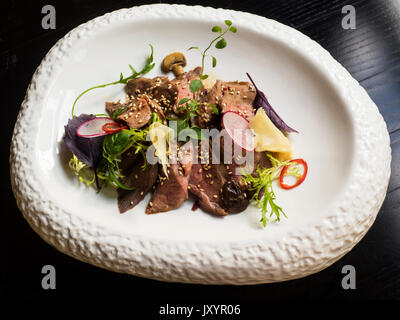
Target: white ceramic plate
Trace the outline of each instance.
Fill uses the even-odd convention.
[[[314,41],[295,30],[272,20],[246,13],[210,8],[167,5],[151,5],[116,11],[90,21],[71,31],[51,49],[35,73],[18,117],[11,146],[11,175],[13,189],[20,209],[34,230],[46,241],[61,251],[78,259],[107,269],[166,281],[244,284],[272,282],[302,277],[327,267],[344,255],[362,238],[374,221],[385,196],[390,174],[391,151],[386,126],[377,108],[367,94],[342,66]],[[227,35],[228,46],[223,50],[213,50],[219,62],[213,72],[228,80],[247,80],[244,72],[249,72],[286,122],[301,132],[290,136],[297,154],[309,162],[308,179],[299,187],[287,192],[275,186],[278,201],[289,217],[278,224],[270,224],[264,229],[257,225],[260,212],[253,207],[240,214],[217,218],[198,210],[191,211],[192,202],[188,201],[177,211],[147,216],[144,211],[150,195],[132,211],[119,215],[115,194],[100,194],[79,184],[67,168],[62,138],[74,98],[83,90],[91,86],[117,80],[121,71],[129,75],[128,63],[140,69],[149,51],[148,43],[153,43],[157,65],[149,76],[159,75],[161,58],[173,51],[186,51],[190,69],[200,64],[200,54],[185,50],[192,45],[205,47],[212,38],[211,27],[216,24],[223,25],[223,19],[232,19],[239,33]],[[112,86],[86,95],[79,101],[76,113],[103,113],[105,101],[111,101],[123,95],[123,86]]]

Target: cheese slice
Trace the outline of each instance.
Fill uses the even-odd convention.
[[[165,175],[168,176],[167,171],[168,160],[169,148],[168,143],[169,145],[169,137],[173,135],[173,130],[167,126],[164,125],[158,122],[155,122],[149,126],[149,136],[151,141],[154,146],[155,150],[155,155],[158,157],[163,169]]]
[[[291,153],[292,149],[291,144],[287,137],[277,128],[265,113],[264,109],[260,108],[257,111],[255,116],[250,120],[249,127],[254,131],[255,135],[255,150],[259,152],[263,151]]]

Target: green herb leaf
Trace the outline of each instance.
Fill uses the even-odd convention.
[[[122,107],[124,108],[120,108],[116,110],[115,110],[112,116],[113,119],[117,119],[118,117],[119,116],[130,108],[126,107]]]
[[[195,79],[190,82],[190,91],[192,92],[196,92],[200,90],[202,86],[202,84],[201,80]]]
[[[129,66],[133,74],[138,73],[136,71],[130,63]]]
[[[218,115],[219,113],[219,111],[217,107],[213,104],[209,104],[209,105],[212,110],[214,114]]]
[[[153,58],[154,50],[152,45],[150,43],[149,45],[151,49],[151,53],[147,60],[146,61],[146,65],[149,65],[153,63]]]
[[[193,46],[188,49],[188,50],[199,49],[199,47]]]
[[[189,109],[190,110],[192,111],[197,110],[197,104],[198,104],[196,100],[193,99],[191,100],[186,104]]]
[[[104,140],[103,144],[103,148],[106,153],[110,156],[114,156],[118,154],[126,147],[129,142],[130,135],[127,131],[123,130],[122,130],[114,134],[108,135],[107,135]]]
[[[201,80],[204,80],[208,78],[208,75],[206,74],[204,75],[200,74],[199,77]]]
[[[222,30],[220,26],[215,26],[212,28],[212,32],[215,32],[222,33]]]
[[[227,26],[231,26],[232,24],[232,22],[230,20],[226,20],[224,21]]]
[[[217,59],[213,56],[211,56],[212,58],[212,67],[215,68],[217,63]]]
[[[223,38],[222,38],[216,43],[215,47],[218,49],[222,49],[226,47],[227,45],[227,43],[225,39]]]
[[[229,29],[231,32],[236,33],[237,32],[237,28],[235,26],[231,26]]]
[[[186,98],[182,98],[179,102],[178,104],[180,105],[185,103],[189,101],[191,99],[184,97]]]

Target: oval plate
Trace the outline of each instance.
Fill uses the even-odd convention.
[[[94,19],[72,30],[51,49],[35,72],[19,114],[12,139],[10,160],[12,186],[19,208],[33,229],[46,241],[61,251],[75,258],[106,269],[166,281],[219,284],[250,284],[282,281],[306,276],[326,268],[345,254],[363,237],[374,221],[385,196],[390,174],[391,149],[386,125],[376,106],[355,79],[318,44],[296,30],[272,20],[251,14],[219,9],[173,5],[150,5],[116,11]],[[149,52],[148,43],[154,45],[156,66],[148,76],[152,77],[161,74],[159,67],[163,57],[173,51],[184,51],[189,63],[187,70],[200,64],[200,54],[185,50],[193,45],[205,47],[212,38],[211,27],[216,24],[222,25],[225,19],[232,19],[239,32],[227,35],[228,46],[223,50],[212,49],[218,60],[216,69],[207,66],[208,70],[227,80],[247,80],[244,72],[249,72],[285,121],[301,133],[290,135],[297,156],[305,158],[309,165],[309,174],[303,185],[287,192],[275,186],[278,204],[284,209],[288,217],[263,229],[258,222],[260,211],[250,206],[244,213],[218,219],[199,210],[191,211],[191,200],[175,211],[154,215],[145,215],[144,210],[150,195],[128,214],[118,214],[116,194],[97,193],[80,185],[68,168],[68,155],[62,142],[63,134],[75,97],[86,88],[118,79],[120,72],[129,75],[128,63],[140,70]],[[111,86],[85,95],[78,103],[76,113],[104,113],[104,101],[112,101],[123,96],[123,86]]]

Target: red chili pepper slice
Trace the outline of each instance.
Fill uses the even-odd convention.
[[[289,164],[282,169],[280,176],[280,184],[283,189],[291,189],[301,184],[305,179],[308,171],[308,167],[307,162],[303,159],[292,159]],[[287,174],[288,169],[293,165],[298,165],[303,166],[303,171],[301,175],[297,177],[297,179],[295,183],[290,185],[284,182],[284,178]]]
[[[111,123],[107,123],[102,126],[102,130],[107,133],[115,133],[121,131],[123,129],[127,129],[127,127],[126,126],[119,123],[113,122],[109,122]]]

